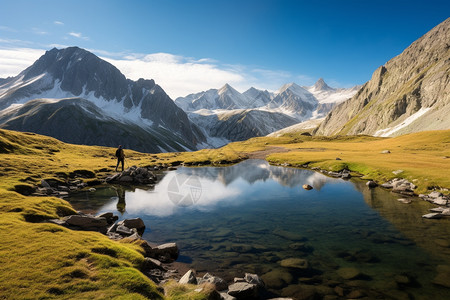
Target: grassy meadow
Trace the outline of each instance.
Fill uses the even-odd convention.
[[[155,284],[142,273],[143,251],[138,244],[112,241],[100,233],[70,230],[57,225],[40,222],[47,219],[56,218],[73,213],[73,209],[67,201],[52,197],[41,197],[23,196],[15,191],[37,184],[43,179],[65,180],[84,172],[92,173],[95,178],[87,179],[93,184],[113,173],[116,164],[114,148],[65,144],[55,139],[34,134],[0,130],[0,299],[39,299],[44,298],[73,299],[102,299],[106,298],[135,299],[206,299],[206,294],[195,292],[188,286],[181,287],[171,282],[167,287],[169,291],[165,297],[158,290]],[[289,134],[276,138],[268,137],[254,138],[247,141],[232,143],[220,149],[183,153],[145,154],[126,149],[126,165],[146,166],[159,164],[177,165],[183,162],[189,165],[225,165],[249,158],[266,158],[270,163],[297,166],[307,163],[312,167],[337,171],[347,168],[362,175],[365,179],[374,179],[381,183],[395,177],[405,178],[418,185],[416,193],[424,193],[433,188],[450,188],[450,130],[417,133],[393,138],[377,138],[364,136],[350,137],[312,137],[299,134]],[[397,175],[391,173],[398,170],[404,170]],[[389,150],[390,154],[382,154],[382,150]]]

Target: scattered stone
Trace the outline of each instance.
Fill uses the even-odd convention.
[[[339,160],[343,160],[341,158],[337,157],[336,160],[341,161]]]
[[[72,226],[76,226],[84,230],[105,231],[106,233],[106,228],[108,224],[105,218],[97,217],[86,215],[73,215],[66,217],[63,219],[67,224]]]
[[[393,187],[393,185],[391,183],[387,182],[388,183],[384,183],[380,185],[382,187],[388,189],[392,189]]]
[[[407,204],[413,203],[412,202],[412,200],[410,199],[401,198],[397,199],[400,203]]]
[[[443,196],[443,194],[439,192],[435,191],[434,191],[432,192],[428,195],[428,196],[432,198],[438,198]]]
[[[153,258],[145,257],[144,260],[143,266],[144,270],[146,270],[159,269],[164,270],[164,268],[161,262],[160,261]]]
[[[220,293],[221,300],[236,300],[236,298],[232,296],[227,293],[223,292]]]
[[[234,283],[241,282],[245,282],[247,281],[243,278],[237,277],[236,276],[233,280]]]
[[[337,274],[344,279],[349,280],[357,278],[361,276],[362,274],[358,269],[350,267],[345,267],[337,270]]]
[[[281,266],[284,267],[296,269],[300,269],[304,270],[309,268],[309,264],[307,260],[299,258],[290,258],[286,259],[283,259],[280,263]]]
[[[136,218],[132,219],[126,219],[119,222],[118,225],[123,225],[126,227],[130,228],[134,228],[138,230],[143,230],[145,229],[145,225],[142,219],[140,218]]]
[[[265,286],[263,281],[257,274],[245,273],[244,280],[245,278],[245,281],[251,284],[256,284],[258,286],[263,288]]]
[[[209,283],[214,285],[216,290],[220,291],[225,290],[226,290],[228,286],[226,282],[221,278],[208,273],[206,273],[199,281],[198,279],[198,284]]]
[[[89,192],[94,192],[97,190],[94,188],[89,188]]]
[[[446,209],[442,207],[438,207],[436,208],[432,208],[428,210],[435,213],[443,213]]]
[[[422,216],[422,218],[429,219],[439,219],[443,216],[439,213],[428,213],[430,214],[426,214]]]
[[[136,232],[133,230],[123,225],[118,225],[116,228],[115,232],[123,236],[130,236]]]
[[[267,287],[268,288],[276,289],[280,289],[289,284],[293,282],[293,276],[285,269],[281,268],[270,271],[261,276],[262,279]]]
[[[391,172],[395,175],[397,175],[404,172],[404,170],[396,170]]]
[[[450,216],[450,208],[447,208],[445,209],[440,213],[444,216]]]
[[[258,297],[258,286],[255,284],[251,284],[244,282],[240,282],[232,284],[228,288],[228,294],[239,299],[257,299]]]
[[[378,184],[374,181],[371,180],[367,182],[366,185],[367,186],[370,188],[374,188],[378,186]]]
[[[391,153],[390,150],[384,150],[379,153],[383,154],[390,154]]]
[[[179,281],[180,284],[197,284],[197,280],[195,275],[195,271],[191,269],[183,275],[183,276]]]
[[[441,196],[441,197],[434,198],[436,199],[432,202],[437,205],[446,206],[448,204],[448,200],[445,198]]]
[[[314,189],[313,188],[311,185],[305,184],[301,187],[303,187],[303,189],[308,190]]]

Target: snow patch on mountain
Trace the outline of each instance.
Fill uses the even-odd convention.
[[[421,109],[404,120],[404,121],[397,125],[393,127],[389,127],[384,129],[378,130],[373,136],[388,137],[392,135],[396,132],[408,126],[418,119],[424,115],[429,111],[430,111],[431,107],[422,107]]]

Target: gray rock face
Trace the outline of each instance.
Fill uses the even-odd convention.
[[[219,291],[226,290],[228,286],[226,282],[221,278],[208,273],[206,273],[198,282],[198,284],[207,283],[209,283],[214,284],[215,288]]]
[[[371,79],[361,88],[355,96],[339,105],[330,112],[318,129],[316,133],[322,135],[346,134],[350,135],[359,134],[364,134],[386,136],[394,136],[426,130],[446,129],[450,128],[450,120],[447,116],[450,112],[450,79],[448,75],[450,71],[450,49],[448,45],[450,38],[450,18],[434,28],[407,48],[404,52],[377,69],[373,74]]]
[[[196,144],[205,140],[198,128],[190,122],[187,116],[153,80],[140,79],[136,81],[128,80],[117,68],[87,51],[76,47],[59,50],[55,48],[47,52],[31,66],[16,76],[5,80],[0,88],[9,90],[0,98],[0,127],[49,135],[73,143],[115,146],[122,144],[131,149],[125,142],[117,143],[117,139],[130,134],[137,145],[142,144],[138,150],[160,152],[162,148],[168,150],[182,150],[184,146],[194,150]],[[75,97],[70,101],[53,103],[41,101],[32,105],[25,105],[19,110],[7,114],[2,110],[17,102],[23,103],[38,98],[55,98],[55,94],[60,98]],[[106,111],[92,103],[88,104],[80,99],[101,103],[103,107],[114,107],[113,111],[118,112],[120,117],[133,109],[139,111],[139,116],[118,120],[117,116],[113,117]],[[12,119],[19,117],[16,122]]]

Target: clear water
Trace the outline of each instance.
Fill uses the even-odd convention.
[[[432,206],[416,198],[408,205],[397,202],[399,196],[380,189],[369,190],[362,181],[336,179],[308,170],[270,166],[267,162],[260,160],[248,160],[234,166],[217,168],[210,167],[184,168],[162,174],[159,182],[154,188],[126,190],[120,187],[99,188],[96,193],[81,193],[70,200],[76,209],[91,212],[113,211],[122,218],[141,217],[147,226],[143,238],[155,243],[177,242],[181,251],[180,262],[187,263],[200,274],[210,272],[227,280],[243,276],[246,271],[262,275],[272,293],[298,299],[321,298],[330,295],[346,298],[357,296],[382,299],[450,299],[450,289],[434,283],[436,276],[440,282],[450,278],[450,244],[450,223],[448,219],[424,220],[420,217]],[[309,269],[305,270],[282,267],[280,263],[287,258],[302,258],[308,261]],[[303,189],[302,184],[309,184],[315,188],[309,191]],[[350,272],[357,272],[359,276],[351,277]]]

